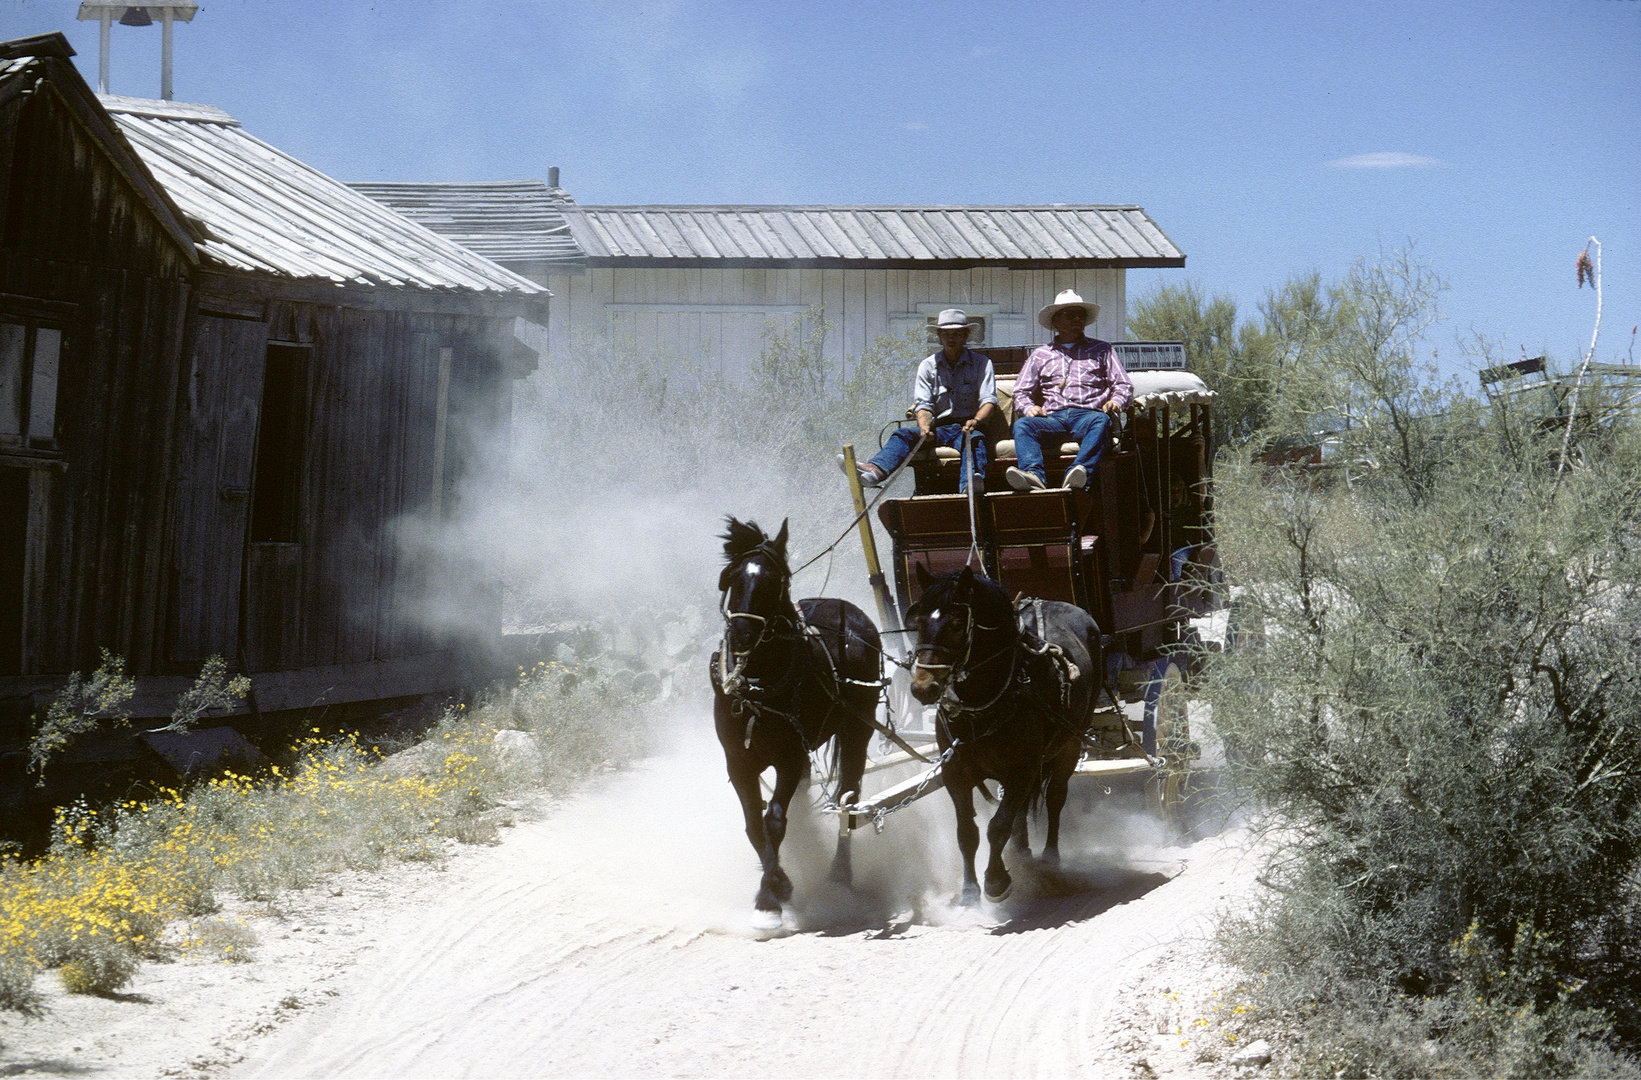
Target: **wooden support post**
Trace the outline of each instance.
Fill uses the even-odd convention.
[[[110,39],[113,16],[112,11],[105,8],[101,13],[99,23],[99,67],[98,94],[109,94],[110,68]]]
[[[877,602],[880,618],[885,628],[897,627],[900,621],[888,592],[886,581],[879,562],[875,541],[875,535],[871,527],[864,492],[859,479],[853,444],[845,444],[843,448],[844,461],[856,514],[859,519],[858,525],[870,582]]]
[[[173,99],[172,64],[173,58],[173,11],[168,7],[162,11],[162,53],[161,98],[168,101]]]

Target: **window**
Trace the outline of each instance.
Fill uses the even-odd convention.
[[[55,449],[57,396],[61,345],[61,329],[31,323],[0,321],[0,446]]]
[[[249,537],[252,542],[293,543],[299,541],[299,511],[303,460],[307,441],[307,402],[309,351],[308,347],[272,344],[267,349],[261,418],[258,428]]]
[[[1004,311],[999,303],[970,301],[915,302],[906,312],[891,312],[888,317],[890,334],[898,338],[921,330],[930,348],[938,348],[938,340],[933,325],[941,310],[954,307],[964,310],[972,322],[980,324],[971,334],[969,344],[974,347],[1006,346],[1024,344],[1031,340],[1027,317],[1018,313]]]

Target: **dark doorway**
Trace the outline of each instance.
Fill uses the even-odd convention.
[[[0,466],[0,675],[22,675],[24,572],[29,514],[29,469]]]
[[[298,543],[302,464],[306,449],[309,348],[302,346],[271,344],[267,348],[265,376],[260,423],[258,429],[249,540],[255,543]]]

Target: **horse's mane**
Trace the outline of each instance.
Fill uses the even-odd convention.
[[[754,555],[762,555],[775,564],[783,578],[782,591],[785,595],[790,574],[786,558],[787,527],[784,521],[780,533],[771,540],[754,521],[742,522],[732,516],[726,516],[726,532],[720,535],[724,542],[725,566],[719,581],[720,592],[726,589],[737,567]]]
[[[733,563],[751,553],[769,539],[755,521],[743,522],[730,515],[726,519],[726,531],[719,536],[724,540],[724,553],[726,563]]]

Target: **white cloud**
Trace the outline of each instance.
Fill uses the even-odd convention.
[[[1434,158],[1402,152],[1388,152],[1382,151],[1349,156],[1333,160],[1326,163],[1329,167],[1355,169],[1382,169],[1420,167],[1448,167],[1450,163]]]

